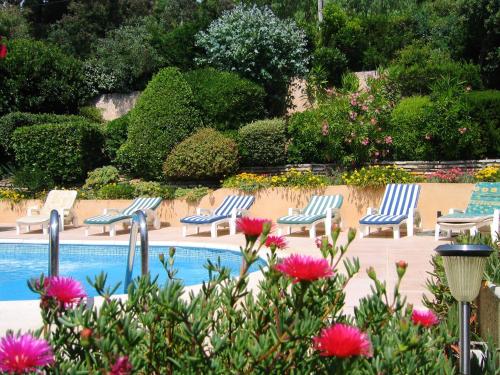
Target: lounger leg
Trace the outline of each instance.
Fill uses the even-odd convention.
[[[236,233],[236,223],[234,221],[230,221],[229,225],[230,229],[230,235],[235,235]]]
[[[73,227],[77,227],[78,225],[78,219],[75,215],[72,220],[72,223]]]
[[[316,236],[316,224],[312,224],[309,231],[310,237],[310,238],[314,239]]]
[[[289,236],[292,232],[292,228],[293,227],[289,226],[287,228],[287,233]]]
[[[42,231],[44,235],[46,235],[48,231],[47,230],[47,226],[43,224],[42,225]]]
[[[395,240],[400,238],[400,227],[398,226],[394,226],[393,229],[393,236]]]
[[[196,226],[196,234],[199,234],[200,232],[200,227],[198,226]]]
[[[452,230],[450,229],[448,230],[447,231],[447,238],[451,238],[452,236]]]
[[[31,230],[30,225],[27,225],[27,232],[30,232]]]
[[[364,238],[365,234],[365,228],[362,224],[359,229],[359,234],[360,238]]]
[[[436,224],[435,229],[435,241],[438,241],[440,236],[440,225],[438,224]]]
[[[88,238],[89,234],[89,229],[91,229],[87,226],[85,230],[85,236],[87,236]]]
[[[183,226],[182,229],[182,237],[186,237],[187,235],[187,226]]]
[[[21,226],[20,224],[16,224],[16,234],[19,235],[20,235],[21,230]]]
[[[102,231],[100,232],[105,233],[106,231],[106,227],[104,224],[102,227]]]
[[[160,229],[161,225],[160,215],[159,217],[158,213],[155,213],[154,222],[154,228],[156,229]]]
[[[211,238],[217,238],[217,227],[215,223],[214,222],[211,226]]]
[[[412,237],[414,234],[414,230],[413,223],[407,223],[407,237]]]
[[[112,224],[111,223],[109,233],[110,237],[114,237],[116,235],[116,231],[115,226],[116,225]]]

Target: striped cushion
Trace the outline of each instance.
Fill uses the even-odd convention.
[[[374,214],[376,215],[367,215],[360,219],[360,224],[398,224],[400,223],[408,217],[407,215],[380,215]]]
[[[326,213],[328,208],[340,208],[344,198],[340,195],[317,196],[315,195],[311,197],[311,198],[308,204],[304,209],[301,214],[284,216],[278,219],[277,222],[281,224],[310,224],[318,220],[322,219],[326,217]]]
[[[157,197],[155,198],[146,198],[136,198],[132,203],[132,204],[117,214],[106,214],[93,217],[89,218],[84,221],[85,224],[97,224],[105,225],[131,218],[134,213],[138,210],[144,210],[149,209],[153,210],[157,208],[160,204],[162,202],[162,198]]]
[[[255,198],[252,196],[241,196],[232,195],[225,197],[221,205],[214,211],[214,215],[219,216],[224,216],[229,217],[231,214],[234,208],[241,209],[249,209],[253,203]]]
[[[491,220],[493,217],[493,215],[478,215],[463,213],[454,213],[445,215],[438,218],[437,221],[439,223],[479,223],[485,221]]]
[[[216,221],[219,220],[227,218],[227,216],[213,215],[207,216],[209,215],[192,215],[194,216],[189,216],[181,219],[180,221],[183,223],[194,224],[208,224]]]
[[[180,220],[182,223],[193,224],[207,224],[226,218],[230,217],[234,209],[249,209],[253,203],[255,198],[252,196],[241,196],[231,195],[225,197],[221,205],[216,209],[212,215],[194,215],[183,218]]]
[[[127,215],[119,214],[115,215],[111,214],[103,214],[105,215],[101,215],[89,218],[84,221],[85,225],[86,224],[107,225],[110,224],[127,219],[131,219],[131,215]]]
[[[390,184],[386,187],[379,213],[367,215],[360,219],[360,224],[398,224],[407,219],[410,209],[417,207],[420,189],[420,186],[415,184]]]

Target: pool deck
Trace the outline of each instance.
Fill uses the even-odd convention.
[[[370,293],[370,286],[372,282],[366,274],[366,269],[370,266],[374,268],[379,278],[386,281],[388,286],[388,291],[392,291],[397,278],[395,263],[400,260],[408,262],[408,268],[400,289],[410,303],[417,307],[422,306],[422,297],[426,292],[425,283],[428,276],[427,272],[431,271],[430,260],[434,249],[437,245],[448,242],[445,240],[435,241],[433,235],[429,232],[424,232],[409,238],[403,234],[400,240],[392,240],[392,231],[383,231],[362,239],[358,236],[351,245],[347,253],[347,257],[359,257],[361,267],[360,271],[349,284],[346,292],[346,310],[351,311],[361,298]],[[166,227],[158,230],[150,229],[149,234],[149,242],[169,242],[182,243],[186,245],[203,245],[232,247],[245,244],[243,234],[229,235],[227,230],[220,230],[218,239],[211,239],[209,232],[202,232],[198,235],[189,235],[185,238],[181,236],[181,227]],[[0,302],[0,336],[8,329],[19,330],[34,329],[40,327],[41,322],[38,310],[39,301],[16,301],[12,302]],[[86,237],[84,227],[73,228],[69,227],[65,231],[61,232],[60,241],[76,241],[84,243],[85,241],[114,242],[129,242],[129,231],[119,230],[116,236],[110,238],[108,234],[96,233]],[[281,252],[280,255],[296,253],[320,256],[319,250],[315,247],[314,240],[309,238],[307,232],[288,235],[289,248]],[[10,224],[0,224],[0,242],[12,240],[32,241],[49,240],[38,230],[16,236],[15,228]],[[254,272],[251,276],[251,285],[255,287],[259,278],[258,274]],[[341,234],[339,243],[345,243],[348,231],[344,230]],[[196,290],[196,286],[188,289]]]

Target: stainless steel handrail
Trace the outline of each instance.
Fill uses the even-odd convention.
[[[60,220],[60,216],[57,210],[52,210],[50,214],[49,225],[49,253],[48,272],[49,276],[59,276],[59,234]]]
[[[132,220],[130,231],[129,249],[127,263],[124,288],[124,292],[127,293],[129,284],[130,284],[132,277],[137,239],[137,234],[140,234],[141,264],[141,274],[144,275],[149,272],[149,265],[148,261],[149,251],[148,237],[147,218],[146,214],[140,210],[134,213]]]

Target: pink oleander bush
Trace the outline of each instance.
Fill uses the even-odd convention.
[[[40,278],[29,286],[41,296],[41,312],[44,324],[34,335],[37,340],[44,340],[39,362],[33,362],[36,370],[43,373],[65,374],[78,373],[109,374],[328,374],[453,374],[453,362],[445,354],[445,349],[453,340],[432,313],[418,312],[400,295],[399,286],[409,265],[402,260],[396,264],[397,283],[391,293],[372,268],[367,270],[372,286],[372,292],[361,300],[351,313],[345,308],[346,286],[360,270],[359,259],[345,256],[356,232],[349,230],[347,244],[338,245],[339,229],[332,231],[332,242],[327,237],[317,238],[318,256],[286,255],[289,250],[277,251],[285,246],[284,238],[273,234],[273,224],[267,219],[241,218],[237,224],[247,241],[241,248],[242,262],[239,276],[231,278],[229,270],[219,262],[207,261],[208,278],[199,292],[186,294],[183,282],[176,277],[174,248],[160,258],[168,277],[165,286],[148,277],[137,278],[130,286],[127,300],[111,298],[118,287],[106,287],[106,276],[100,274],[92,283],[98,294],[105,299],[101,307],[88,308],[81,299],[84,292],[78,282],[68,278]],[[260,256],[267,258],[267,266],[261,269],[262,277],[257,290],[249,288],[249,268]],[[7,336],[0,344],[0,368],[9,370],[8,353],[2,357],[2,343],[13,339]],[[19,347],[15,352],[22,356],[25,349]]]
[[[453,168],[440,170],[426,174],[425,177],[428,182],[455,183],[464,182],[474,182],[474,174],[472,170],[463,169],[458,167]]]

